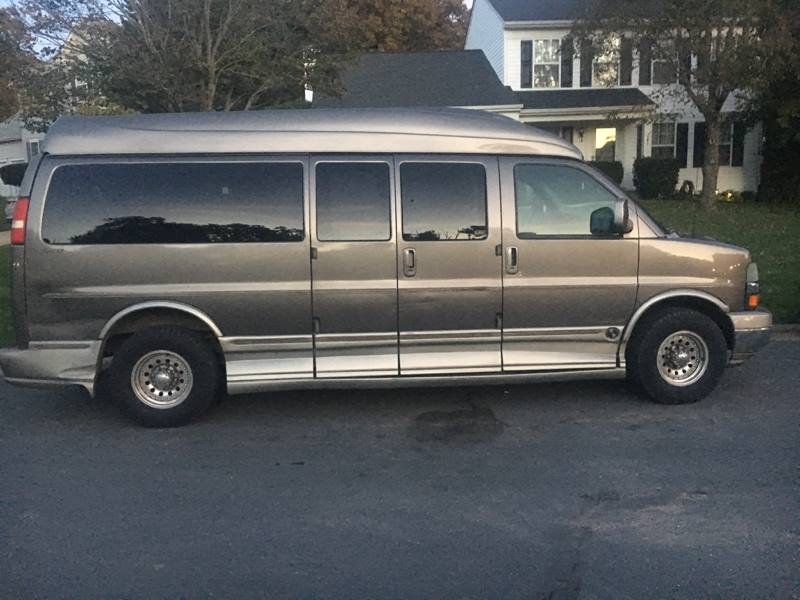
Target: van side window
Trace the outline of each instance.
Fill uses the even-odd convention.
[[[520,239],[533,238],[543,236],[591,236],[590,221],[592,212],[603,207],[614,208],[616,199],[613,193],[584,171],[569,166],[551,165],[518,164],[514,169],[517,235]]]
[[[59,166],[53,173],[46,198],[42,226],[42,238],[51,244],[160,244],[298,242],[304,239],[303,204],[303,165],[299,163],[212,163],[155,162],[123,164],[80,164]]]
[[[487,211],[486,172],[481,164],[453,163],[403,163],[400,168],[402,207],[403,240],[410,241],[484,240],[488,236]]]
[[[385,241],[391,239],[391,223],[390,169],[387,163],[332,162],[316,164],[316,216],[317,238],[321,241]]]

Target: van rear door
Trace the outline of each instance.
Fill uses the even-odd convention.
[[[28,316],[31,340],[96,340],[108,321],[122,310],[142,306],[186,306],[205,314],[225,337],[228,383],[313,376],[309,242],[305,225],[306,205],[304,185],[307,160],[302,157],[143,157],[49,158],[42,163],[31,200],[31,221],[26,242]]]

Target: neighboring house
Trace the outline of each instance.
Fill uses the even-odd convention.
[[[39,147],[42,135],[31,132],[25,129],[23,124],[18,118],[12,118],[0,124],[0,175],[5,167],[15,164],[27,164],[31,156],[39,153]],[[5,184],[0,177],[0,196],[7,197],[17,197],[18,187]]]
[[[623,164],[625,175],[622,186],[631,189],[633,162],[639,156],[675,157],[681,164],[680,181],[691,181],[697,190],[702,189],[702,167],[705,136],[703,118],[690,103],[680,101],[673,95],[658,93],[664,86],[677,85],[677,75],[657,61],[643,60],[632,44],[621,42],[619,60],[609,60],[598,57],[582,61],[574,44],[566,43],[575,17],[588,0],[474,0],[465,48],[482,50],[502,82],[511,88],[522,105],[519,120],[548,129],[575,143],[583,152],[586,160],[618,160]],[[722,140],[719,190],[756,191],[760,174],[762,129],[760,124],[748,130],[735,122],[735,101],[731,97],[725,106],[733,119]]]
[[[316,94],[313,99],[313,108],[340,108],[431,107],[454,107],[480,109],[518,118],[521,105],[513,92],[503,85],[482,51],[478,50],[409,53],[371,53],[362,55],[343,73],[342,80],[344,91],[340,98]]]

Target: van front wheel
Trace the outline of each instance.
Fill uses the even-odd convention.
[[[665,404],[680,404],[696,402],[704,398],[713,391],[724,372],[728,350],[723,333],[713,320],[700,312],[689,309],[671,309],[656,315],[640,325],[630,343],[628,355],[628,370],[631,377],[654,401]]]
[[[214,353],[205,340],[195,332],[179,328],[168,327],[147,330],[133,334],[121,346],[113,357],[111,369],[112,395],[134,420],[147,427],[170,427],[182,425],[203,412],[212,404],[218,385],[219,370]]]

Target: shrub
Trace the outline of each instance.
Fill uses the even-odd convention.
[[[619,185],[622,183],[624,173],[623,164],[619,161],[591,161],[589,164],[601,172],[613,181]]]
[[[662,197],[668,197],[674,194],[678,181],[680,165],[674,159],[640,158],[634,162],[634,185],[641,198],[648,199]]]
[[[742,201],[747,202],[753,202],[758,200],[758,196],[756,192],[750,191],[744,191],[740,193]]]

